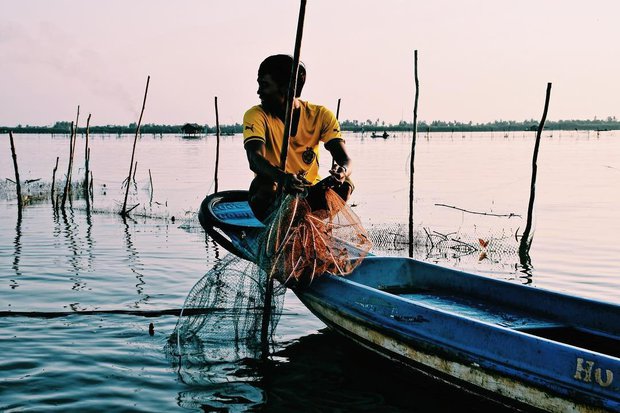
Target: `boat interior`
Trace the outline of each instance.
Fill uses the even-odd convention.
[[[620,307],[552,292],[532,287],[462,272],[405,258],[368,257],[350,277],[350,281],[362,284],[402,298],[435,310],[444,311],[561,343],[620,358],[620,324],[613,325],[614,320],[620,320]],[[600,317],[575,317],[586,312],[597,314],[598,308]],[[606,318],[606,323],[589,322],[589,320]]]

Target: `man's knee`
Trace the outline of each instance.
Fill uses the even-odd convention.
[[[262,221],[267,217],[276,199],[277,189],[275,182],[265,178],[258,176],[252,181],[249,190],[249,197],[248,202],[257,219]]]

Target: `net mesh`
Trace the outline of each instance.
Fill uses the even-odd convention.
[[[183,357],[185,364],[214,365],[219,362],[233,361],[257,357],[261,349],[260,335],[266,283],[265,274],[254,270],[255,264],[229,254],[219,262],[196,283],[190,291],[185,301],[174,332],[171,336],[169,342],[171,354]],[[283,303],[285,289],[277,285],[272,296],[270,331],[271,335],[277,326]]]
[[[252,263],[230,255],[214,266],[190,291],[183,307],[183,311],[168,344],[172,354],[181,355],[188,364],[216,367],[218,363],[257,357],[264,348],[261,339],[262,316],[268,280],[276,280],[271,298],[269,339],[272,340],[281,312],[286,287],[303,288],[325,273],[343,276],[349,274],[369,252],[372,244],[358,217],[334,191],[326,189],[326,209],[312,211],[306,199],[300,196],[286,195],[266,222],[265,228],[254,241],[256,249],[256,262]]]
[[[289,287],[297,287],[310,284],[315,278],[326,273],[342,276],[350,274],[369,252],[372,244],[359,218],[338,194],[328,188],[325,194],[326,208],[313,211],[304,197],[287,195],[267,220],[265,231],[259,239],[257,261],[257,270],[265,272],[271,277]]]

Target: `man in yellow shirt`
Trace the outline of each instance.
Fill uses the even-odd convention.
[[[300,63],[293,110],[288,152],[285,171],[280,169],[280,160],[284,131],[284,123],[288,85],[293,63],[292,57],[287,55],[274,55],[265,59],[261,64],[258,71],[258,94],[262,104],[250,108],[244,115],[243,128],[244,144],[250,168],[256,175],[250,186],[249,193],[249,203],[257,218],[264,220],[269,214],[275,202],[279,185],[285,193],[300,193],[308,189],[307,199],[314,209],[321,209],[325,202],[325,185],[317,185],[321,180],[318,174],[319,162],[319,143],[323,142],[326,148],[332,155],[337,165],[329,171],[331,184],[338,195],[346,201],[354,188],[349,178],[351,171],[351,160],[346,151],[338,122],[333,113],[325,107],[313,104],[299,99],[306,77],[305,67]]]

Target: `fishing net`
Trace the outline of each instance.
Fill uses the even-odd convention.
[[[310,284],[314,279],[326,273],[342,276],[350,274],[369,252],[372,244],[359,218],[335,191],[328,188],[325,193],[325,201],[321,209],[313,210],[305,197],[287,195],[267,220],[265,230],[259,239],[256,271],[268,273],[267,278],[272,278],[289,287],[295,288]]]
[[[266,283],[266,278],[254,278],[261,273],[253,270],[255,264],[230,254],[220,261],[196,283],[190,291],[185,301],[175,329],[168,342],[169,354],[182,357],[184,366],[195,365],[210,368],[206,370],[199,370],[201,374],[216,375],[222,363],[232,362],[246,358],[256,358],[261,352],[261,326]],[[277,286],[272,296],[271,309],[270,336],[276,328],[283,303],[284,288]]]
[[[359,219],[339,196],[332,189],[327,189],[323,209],[312,210],[308,201],[300,196],[286,195],[268,218],[264,229],[254,241],[256,252],[256,262],[252,263],[230,255],[214,266],[191,290],[183,306],[183,311],[169,340],[170,353],[182,357],[187,364],[207,366],[200,371],[200,376],[217,371],[222,362],[229,362],[246,358],[256,358],[264,348],[261,338],[261,331],[265,297],[269,283],[275,281],[271,298],[269,336],[270,341],[281,313],[285,288],[303,288],[325,273],[343,276],[349,274],[369,252],[371,242]]]

